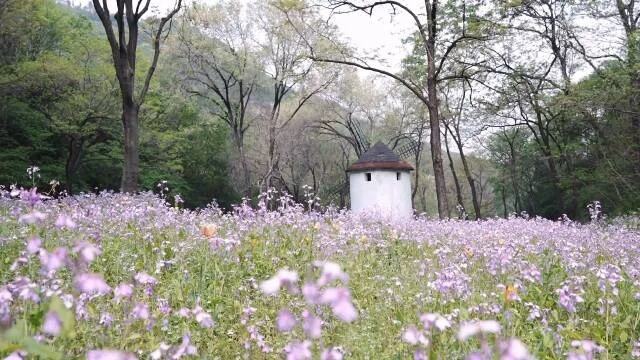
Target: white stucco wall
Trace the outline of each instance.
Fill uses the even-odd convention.
[[[361,212],[380,211],[394,217],[410,217],[413,213],[411,202],[411,175],[409,171],[400,171],[400,181],[396,177],[397,170],[373,170],[369,171],[349,172],[351,210],[355,212]],[[366,172],[371,173],[371,181],[366,181]]]

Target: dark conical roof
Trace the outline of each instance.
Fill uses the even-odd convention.
[[[346,171],[358,171],[382,169],[395,170],[405,170],[410,171],[415,169],[410,164],[400,159],[398,155],[393,152],[390,148],[379,140],[375,145],[368,150],[354,163]]]

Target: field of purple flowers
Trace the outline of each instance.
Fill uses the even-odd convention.
[[[518,217],[477,222],[419,219],[398,221],[334,211],[308,211],[284,197],[258,207],[240,206],[229,214],[213,207],[198,211],[181,210],[150,193],[133,196],[108,193],[45,200],[35,191],[0,192],[0,357],[22,358],[153,359],[203,358],[208,359],[262,358],[313,359],[619,359],[640,358],[640,232],[627,226],[596,221],[589,224]]]

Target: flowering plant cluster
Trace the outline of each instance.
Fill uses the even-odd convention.
[[[131,195],[106,192],[51,199],[34,189],[12,189],[0,192],[0,358],[174,359],[189,358],[251,358],[330,359],[366,358],[573,359],[640,358],[640,232],[628,220],[605,219],[596,205],[592,223],[582,225],[565,218],[560,221],[518,217],[471,222],[461,220],[393,219],[375,214],[355,214],[335,209],[318,210],[312,193],[308,204],[300,205],[270,190],[255,209],[245,202],[227,213],[214,206],[194,211],[170,204],[165,196],[151,193]]]
[[[300,323],[305,339],[291,342],[285,347],[286,359],[291,360],[303,360],[312,358],[311,346],[313,341],[322,337],[323,320],[319,315],[323,315],[322,306],[328,306],[335,317],[346,323],[350,323],[357,319],[357,311],[352,303],[350,291],[344,286],[348,280],[348,275],[342,271],[338,264],[326,261],[315,261],[314,266],[321,269],[321,274],[316,281],[306,282],[301,289],[298,285],[298,274],[292,271],[284,269],[280,270],[271,278],[259,284],[262,292],[268,295],[276,295],[283,287],[294,295],[301,293],[304,299],[305,306],[298,316],[286,308],[280,310],[277,317],[277,329],[281,332],[292,332]],[[321,360],[341,360],[344,356],[338,347],[329,346],[321,350]],[[331,286],[334,281],[341,281],[343,286]]]

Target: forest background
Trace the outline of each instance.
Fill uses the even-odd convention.
[[[640,209],[640,5],[633,0],[430,1],[417,5],[409,1],[248,1],[184,2],[170,19],[163,10],[151,8],[140,20],[137,53],[138,80],[131,89],[138,94],[135,141],[130,143],[123,120],[126,99],[102,20],[93,5],[75,6],[51,0],[0,0],[0,184],[50,189],[55,178],[58,190],[73,194],[105,190],[154,190],[187,207],[204,207],[214,199],[226,209],[244,197],[253,199],[270,187],[289,193],[299,203],[317,197],[320,204],[348,205],[345,169],[371,144],[380,139],[396,150],[410,149],[406,160],[414,164],[413,198],[415,210],[432,215],[479,218],[523,213],[557,219],[564,214],[577,219],[588,217],[585,206],[597,199],[612,216]],[[400,39],[409,49],[398,70],[352,46],[334,21],[346,12],[366,17],[373,13],[414,28]],[[139,162],[127,161],[133,145]],[[146,68],[155,69],[145,82]]]

